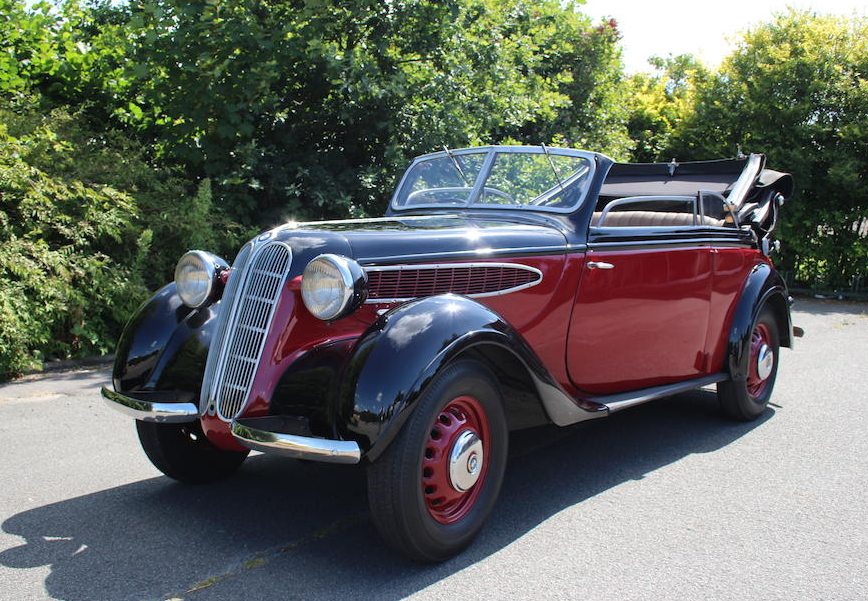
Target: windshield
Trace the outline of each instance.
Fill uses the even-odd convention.
[[[503,147],[447,151],[417,159],[406,173],[392,203],[395,208],[440,207],[452,207],[497,208],[512,207],[547,210],[568,211],[580,205],[590,180],[592,162],[588,156],[567,149],[550,149],[542,147]]]

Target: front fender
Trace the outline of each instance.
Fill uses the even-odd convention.
[[[380,317],[359,340],[346,364],[339,394],[341,418],[339,422],[342,437],[358,441],[368,460],[375,460],[397,434],[427,385],[443,366],[462,353],[472,348],[497,346],[510,352],[527,371],[548,414],[552,417],[550,403],[563,403],[580,416],[571,421],[596,417],[595,412],[580,407],[564,393],[520,335],[494,311],[471,299],[454,295],[442,295],[422,299],[402,305]]]
[[[774,268],[764,262],[755,266],[748,276],[744,284],[737,307],[732,320],[728,342],[728,370],[731,377],[736,380],[743,379],[747,377],[751,333],[760,310],[765,304],[770,304],[776,316],[781,339],[781,346],[791,347],[793,338],[792,324],[789,306],[789,298],[785,282]]]
[[[166,395],[165,401],[186,400],[198,400],[206,359],[220,303],[196,310],[188,307],[179,299],[174,282],[162,288],[140,307],[127,324],[118,343],[113,373],[114,389],[119,392],[160,391]]]

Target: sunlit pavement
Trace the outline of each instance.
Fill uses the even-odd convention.
[[[185,487],[159,475],[140,451],[131,420],[105,407],[98,392],[109,371],[72,372],[0,386],[0,600],[63,599],[76,601],[285,599],[516,598],[693,600],[700,599],[867,599],[868,587],[868,305],[801,300],[793,320],[807,331],[794,351],[784,350],[772,407],[756,422],[741,425],[718,417],[713,393],[700,391],[658,401],[603,420],[566,429],[546,428],[514,435],[506,482],[494,515],[476,543],[460,557],[437,566],[416,566],[383,547],[368,517],[363,469],[254,456],[231,480],[211,486]]]

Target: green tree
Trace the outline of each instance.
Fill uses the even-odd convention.
[[[746,32],[733,54],[726,59],[717,73],[696,88],[695,106],[672,137],[666,154],[684,159],[735,155],[738,150],[767,153],[771,166],[794,173],[797,189],[794,199],[783,209],[779,233],[784,243],[780,266],[793,271],[799,281],[839,288],[847,287],[852,276],[868,272],[868,243],[863,226],[868,213],[868,22],[865,18],[821,15],[792,10]]]
[[[694,109],[697,88],[703,87],[711,74],[693,55],[684,55],[664,57],[652,56],[649,61],[657,71],[652,75],[641,73],[632,75],[628,81],[629,118],[627,122],[627,128],[634,145],[631,154],[631,160],[638,162],[653,162],[669,160],[672,156],[666,156],[673,135],[680,130],[684,120]]]
[[[440,147],[514,139],[537,143],[558,139],[623,155],[630,144],[619,113],[620,58],[614,23],[595,27],[572,6],[546,0],[530,4],[516,0],[409,0],[401,3],[370,0],[267,2],[236,0],[223,2],[156,0],[132,5],[128,24],[131,66],[118,80],[128,87],[129,106],[118,105],[122,117],[154,141],[162,161],[182,163],[194,176],[212,178],[215,201],[238,220],[270,222],[293,215],[312,218],[380,213],[408,157]]]

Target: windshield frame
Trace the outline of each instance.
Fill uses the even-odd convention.
[[[582,206],[587,199],[588,191],[595,175],[597,154],[592,152],[567,148],[535,146],[508,146],[493,145],[445,150],[416,157],[406,169],[393,194],[389,206],[392,211],[414,211],[418,209],[459,210],[477,209],[486,210],[514,210],[568,214],[574,212]],[[557,155],[583,158],[588,161],[588,172],[584,175],[586,183],[580,197],[571,207],[550,207],[533,204],[493,204],[476,202],[482,193],[483,185],[488,179],[498,153],[505,154],[524,154]],[[466,202],[462,204],[428,203],[409,206],[397,204],[399,195],[409,175],[419,163],[440,158],[450,158],[450,155],[457,157],[470,154],[486,154],[482,165],[472,185],[472,189]]]

